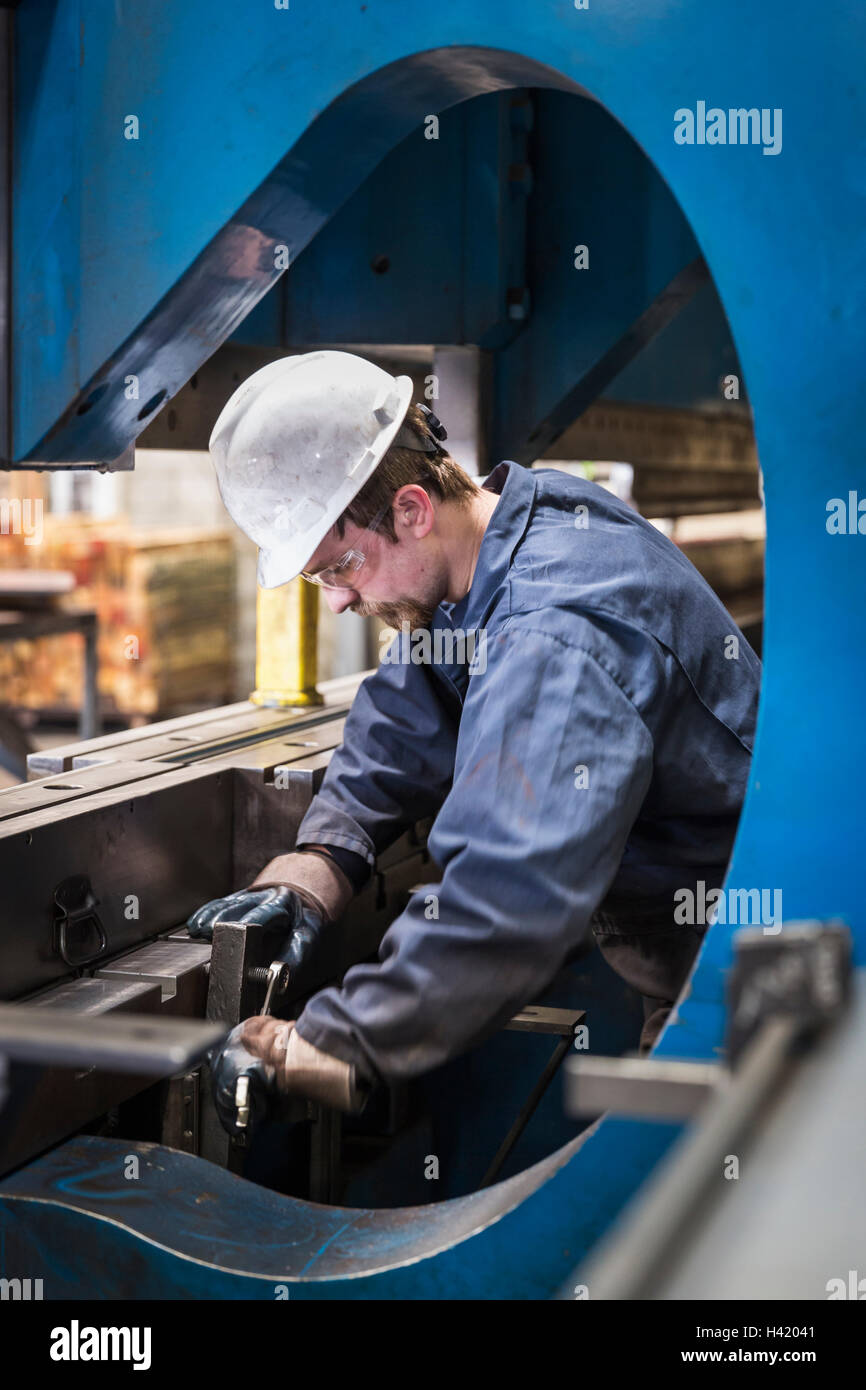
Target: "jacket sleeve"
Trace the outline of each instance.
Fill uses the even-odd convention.
[[[299,848],[306,844],[334,845],[361,855],[369,866],[408,826],[437,812],[447,795],[452,780],[461,704],[458,691],[446,669],[413,663],[406,633],[396,637],[379,668],[360,685],[344,727],[343,741],[332,757],[321,786],[301,823],[295,844]]]
[[[545,989],[572,949],[586,937],[593,912],[610,886],[651,780],[653,748],[648,729],[623,689],[590,653],[552,631],[539,631],[528,617],[511,618],[488,647],[487,669],[471,677],[460,727],[454,781],[428,842],[443,875],[441,882],[419,890],[382,939],[378,963],[351,967],[340,986],[315,994],[296,1022],[301,1035],[315,1046],[355,1065],[368,1080],[406,1078],[436,1067],[492,1034]]]

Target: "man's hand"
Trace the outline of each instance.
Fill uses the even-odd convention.
[[[261,1051],[252,1047],[258,1031],[251,1025],[266,1023],[275,1025],[277,1020],[262,1017],[248,1020],[234,1028],[220,1048],[215,1050],[210,1057],[214,1101],[220,1121],[230,1136],[249,1135],[274,1113],[278,1093],[277,1067],[268,1061]],[[294,1022],[280,1024],[286,1038]]]
[[[209,902],[195,912],[186,923],[189,935],[195,939],[212,941],[215,922],[223,922],[271,925],[285,933],[284,946],[275,958],[285,962],[296,971],[309,959],[325,922],[323,910],[291,889],[290,888],[244,889],[226,897]]]
[[[230,1135],[248,1134],[276,1111],[280,1096],[295,1095],[351,1113],[358,1113],[366,1103],[369,1085],[357,1077],[355,1067],[308,1044],[296,1030],[294,1021],[284,1021],[262,1015],[249,1018],[233,1029],[221,1047],[212,1054],[211,1063],[215,1103],[222,1125]]]
[[[283,947],[275,958],[287,963],[295,973],[311,959],[323,927],[339,916],[352,897],[352,886],[337,865],[322,855],[302,852],[281,856],[269,863],[249,886],[225,897],[210,901],[193,913],[187,923],[188,934],[195,939],[212,941],[214,925],[218,922],[272,925],[285,933]]]

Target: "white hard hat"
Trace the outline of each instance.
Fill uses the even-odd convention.
[[[274,588],[297,576],[332,526],[371,475],[399,431],[411,399],[412,383],[408,376],[395,376],[351,353],[323,350],[281,359],[256,372],[236,390],[219,415],[209,445],[223,502],[238,527],[259,546],[258,581],[263,588]]]

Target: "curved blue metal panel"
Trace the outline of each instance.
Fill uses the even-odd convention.
[[[92,1138],[74,1139],[5,1181],[0,1192],[5,1269],[44,1268],[46,1298],[275,1298],[275,1285],[285,1285],[291,1299],[352,1298],[546,1298],[567,1275],[578,1252],[592,1244],[608,1223],[610,1194],[605,1167],[616,1153],[615,1169],[631,1148],[631,1124],[607,1122],[591,1187],[597,1206],[577,1231],[569,1217],[571,1183],[564,1181],[590,1132],[518,1176],[469,1196],[423,1206],[381,1211],[327,1207],[277,1195],[193,1157],[157,1146]],[[659,1126],[654,1137],[658,1155],[676,1131]],[[133,1181],[126,1176],[130,1155],[139,1158],[139,1175]],[[630,1179],[643,1176],[646,1154]]]

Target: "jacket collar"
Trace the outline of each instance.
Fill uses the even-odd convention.
[[[454,605],[444,604],[440,605],[447,614],[452,627],[459,627],[467,631],[482,627],[508,574],[513,557],[527,530],[538,483],[530,470],[512,461],[503,461],[496,466],[483,484],[484,489],[499,494],[500,499],[489,520],[480,548],[471,586],[466,596]]]

